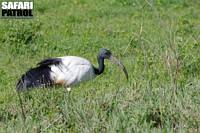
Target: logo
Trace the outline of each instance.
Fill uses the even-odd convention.
[[[21,18],[32,18],[33,16],[33,1],[24,2],[20,1],[15,1],[17,2],[11,1],[4,1],[2,2],[1,3],[1,14],[0,18],[16,18],[14,19]]]

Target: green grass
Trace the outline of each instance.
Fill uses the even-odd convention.
[[[89,0],[60,0],[56,1],[48,0],[35,1],[35,13],[34,19],[24,20],[18,20],[0,19],[0,26],[0,125],[0,132],[85,132],[167,132],[199,132],[200,118],[200,33],[200,0],[145,0],[141,1],[137,0],[99,0],[95,1]],[[96,56],[100,48],[104,47],[109,49],[119,58],[123,61],[128,70],[130,78],[128,82],[121,71],[110,63],[106,61],[106,67],[105,71],[102,75],[91,81],[79,85],[73,88],[71,94],[65,94],[65,90],[62,86],[51,89],[37,89],[22,94],[25,112],[27,117],[24,124],[20,112],[20,106],[15,89],[15,85],[21,74],[44,58],[61,56],[66,55],[75,55],[84,57],[88,59],[97,66]]]

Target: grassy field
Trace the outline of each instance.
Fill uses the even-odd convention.
[[[0,20],[0,126],[0,132],[79,132],[87,133],[100,132],[110,133],[118,132],[122,133],[129,132],[178,132],[182,133],[187,132],[200,132],[200,19],[200,0],[86,0],[34,0],[34,4],[35,10],[34,19],[13,20],[5,19]],[[109,62],[106,62],[106,67],[105,71],[102,75],[91,81],[79,85],[73,88],[70,94],[65,94],[64,87],[55,87],[51,89],[36,89],[22,94],[27,119],[24,124],[20,111],[20,104],[15,89],[16,82],[23,73],[42,59],[49,57],[54,57],[66,55],[75,55],[84,57],[90,60],[93,64],[98,65],[96,58],[100,48],[108,48],[124,63],[128,70],[130,78],[128,82],[121,71]]]

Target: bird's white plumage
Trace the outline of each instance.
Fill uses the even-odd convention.
[[[62,57],[57,57],[60,58],[61,58],[62,61],[63,62],[58,65],[50,65],[51,71],[50,75],[52,80],[55,81],[56,84],[62,84],[66,86],[67,87],[75,85],[80,82],[88,80],[95,78],[94,70],[92,64],[86,59],[80,57],[74,56],[66,56]]]

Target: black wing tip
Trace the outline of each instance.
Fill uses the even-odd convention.
[[[16,85],[16,91],[19,92],[26,90],[27,87],[26,86],[24,80],[25,75],[23,74],[22,76],[18,81]]]
[[[51,71],[49,67],[45,67],[37,66],[39,67],[29,69],[26,73],[22,75],[20,79],[18,81],[16,85],[16,91],[18,92],[27,91],[25,90],[30,90],[32,88],[40,87],[45,88],[49,86],[52,86],[54,82],[52,80],[50,76],[50,71]]]

